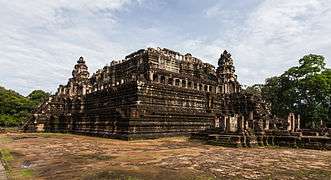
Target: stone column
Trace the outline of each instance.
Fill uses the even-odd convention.
[[[265,130],[269,130],[269,119],[265,119],[265,120],[264,124],[265,122],[264,129]]]
[[[168,80],[169,82],[169,77],[167,76],[165,76],[165,84],[169,84],[169,83]]]
[[[80,113],[83,113],[85,108],[85,106],[83,105],[85,105],[83,101],[81,101],[80,104]]]
[[[250,113],[249,111],[249,120],[253,120],[254,118],[254,114],[252,110]]]
[[[83,85],[82,92],[83,95],[87,94],[86,93],[86,85]]]
[[[231,128],[231,121],[229,116],[226,116],[226,132],[230,132]]]
[[[225,116],[220,116],[221,121],[222,125],[222,129],[225,133],[226,131],[226,120]]]
[[[294,124],[295,126],[294,121],[294,117],[293,119],[294,114],[293,113],[289,113],[287,121],[288,125],[287,124],[287,129],[288,131],[292,131],[293,133],[294,129]]]
[[[296,121],[295,116],[293,113],[291,120],[292,124],[291,125],[291,131],[294,132],[296,127]]]
[[[300,123],[301,119],[300,118],[300,114],[298,114],[297,117],[296,126],[296,130],[300,130]]]
[[[155,75],[151,72],[149,72],[149,77],[150,81],[153,81],[153,75]]]
[[[246,119],[244,122],[244,128],[245,130],[249,129],[249,123]]]
[[[242,117],[238,118],[238,129],[239,131],[243,131],[244,129],[244,124],[245,126],[244,122],[245,122],[244,116],[240,116]]]
[[[287,130],[290,131],[291,131],[291,123],[292,125],[291,121],[291,117],[289,113],[287,120]]]

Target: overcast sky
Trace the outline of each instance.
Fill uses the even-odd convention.
[[[224,49],[228,49],[235,61],[236,70],[241,84],[263,83],[265,78],[282,73],[288,68],[297,64],[299,58],[306,54],[312,53],[324,55],[327,59],[327,63],[330,68],[331,46],[331,0],[162,0],[33,0],[0,0],[0,86],[13,89],[25,95],[29,94],[33,89],[42,89],[54,93],[59,84],[65,84],[71,75],[72,68],[80,56],[84,56],[92,73],[115,59],[122,59],[130,53],[139,49],[150,47],[164,47],[178,51],[184,54],[188,52],[216,66],[218,57]]]

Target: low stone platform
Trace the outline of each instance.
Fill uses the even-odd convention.
[[[215,130],[209,130],[204,132],[194,133],[191,136],[192,139],[197,139],[202,140],[210,144],[225,146],[230,147],[243,147],[266,146],[281,146],[299,148],[315,149],[324,150],[331,150],[331,138],[327,136],[303,136],[301,132],[291,132],[283,130],[279,130],[260,132],[256,133],[250,132],[238,132],[234,133],[228,132],[229,133],[223,132],[218,132]]]

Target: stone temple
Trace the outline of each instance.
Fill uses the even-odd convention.
[[[220,55],[217,68],[189,54],[183,54],[164,48],[146,48],[126,56],[124,60],[112,61],[110,65],[98,70],[90,76],[84,58],[80,57],[72,72],[72,76],[66,85],[60,85],[56,93],[36,109],[31,117],[24,126],[25,131],[66,132],[126,139],[152,138],[168,136],[193,134],[193,137],[214,140],[224,144],[244,145],[263,144],[283,142],[287,144],[291,142],[296,143],[298,137],[302,138],[306,132],[300,129],[300,119],[299,115],[290,114],[288,118],[280,119],[271,115],[267,105],[260,97],[243,92],[240,84],[237,79],[231,55],[226,50]],[[318,138],[330,138],[317,134]],[[276,141],[274,137],[279,137]]]

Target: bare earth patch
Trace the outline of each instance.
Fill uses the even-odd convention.
[[[17,179],[119,179],[242,179],[331,179],[331,151],[325,151],[302,149],[278,148],[231,148],[208,145],[195,141],[191,141],[184,137],[166,138],[151,140],[126,141],[66,134],[27,134],[12,133],[8,134],[0,134],[0,148],[10,152],[12,158],[8,163],[7,174],[10,178]]]

